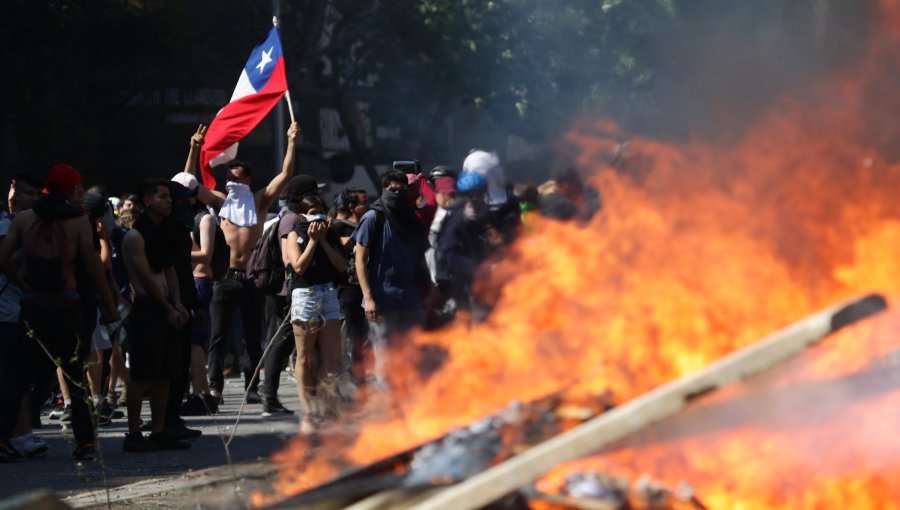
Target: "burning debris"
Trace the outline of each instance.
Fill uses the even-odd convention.
[[[557,410],[568,407],[561,404],[560,395],[556,394],[529,403],[513,402],[500,411],[462,427],[458,428],[439,438],[412,449],[396,454],[364,467],[345,471],[342,475],[298,495],[268,506],[267,508],[295,508],[306,504],[342,498],[357,499],[376,492],[402,488],[423,488],[449,485],[465,480],[510,457],[522,450],[555,435],[572,424],[575,418],[567,414],[562,418]],[[597,402],[593,412],[586,401],[577,408],[586,418],[587,413],[596,413],[605,406],[605,402]]]
[[[578,471],[567,476],[564,486],[559,494],[545,494],[532,490],[531,499],[544,503],[549,503],[554,508],[563,508],[601,510],[707,510],[706,506],[702,503],[691,486],[684,482],[679,483],[676,489],[672,489],[644,474],[636,483],[630,483],[627,479],[593,471]],[[538,508],[543,508],[539,503]]]

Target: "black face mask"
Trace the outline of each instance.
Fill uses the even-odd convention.
[[[415,209],[409,202],[406,190],[398,191],[383,190],[381,197],[371,204],[372,209],[383,213],[393,229],[404,239],[417,245],[427,242],[425,226],[415,213]]]
[[[188,200],[181,200],[173,207],[172,220],[177,224],[185,229],[192,230],[194,226],[194,209]]]

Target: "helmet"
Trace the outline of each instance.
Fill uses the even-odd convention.
[[[473,172],[463,172],[460,176],[457,182],[457,188],[459,193],[464,194],[472,194],[479,191],[482,192],[487,189],[487,181],[484,176]]]
[[[429,183],[433,186],[437,178],[442,177],[451,177],[456,178],[456,173],[452,169],[446,166],[441,165],[433,168],[428,175],[427,179]]]

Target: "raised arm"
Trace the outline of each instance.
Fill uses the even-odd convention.
[[[192,136],[190,140],[190,148],[186,163],[184,168],[184,172],[189,173],[193,175],[197,175],[197,169],[200,149],[203,143],[205,134],[207,127],[202,124],[200,124],[196,132]]]
[[[318,241],[310,235],[308,240],[302,248],[299,242],[299,235],[293,230],[286,238],[286,255],[290,265],[294,272],[301,275],[305,273],[312,261]],[[314,223],[308,227],[308,233],[313,231],[315,228]]]
[[[197,176],[197,171],[200,149],[203,143],[207,127],[200,123],[197,130],[191,137],[189,153],[184,168],[184,172]],[[202,183],[202,179],[198,179],[197,198],[203,204],[208,205],[216,209],[220,208],[226,197],[224,193],[206,188]]]
[[[255,199],[257,207],[257,212],[261,217],[271,207],[281,193],[288,182],[293,176],[294,172],[295,160],[294,155],[296,138],[299,133],[298,123],[293,122],[287,132],[287,136],[288,142],[282,170],[279,174],[274,177],[266,187],[259,190],[256,194]]]

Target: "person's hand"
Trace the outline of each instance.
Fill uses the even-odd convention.
[[[185,325],[189,319],[190,315],[188,311],[181,305],[183,304],[178,303],[175,308],[179,315],[179,328]]]
[[[181,314],[175,307],[170,307],[166,314],[166,318],[169,325],[178,330],[181,326]]]
[[[296,138],[300,131],[298,123],[293,122],[287,131],[287,136],[288,142],[295,142]]]
[[[192,135],[190,142],[191,148],[199,148],[203,144],[206,131],[207,127],[200,123],[196,133]]]
[[[499,246],[503,244],[503,238],[496,228],[492,226],[487,226],[485,233],[486,239],[491,246],[495,247]]]
[[[319,221],[311,222],[308,228],[308,234],[312,240],[319,241],[323,239],[326,232],[327,226],[325,222]]]
[[[373,321],[377,320],[378,316],[378,307],[374,300],[369,296],[364,299],[364,312],[367,320]]]
[[[113,303],[105,303],[104,306],[106,310],[105,316],[103,318],[105,323],[112,323],[117,322],[121,320],[121,315],[117,306]]]

